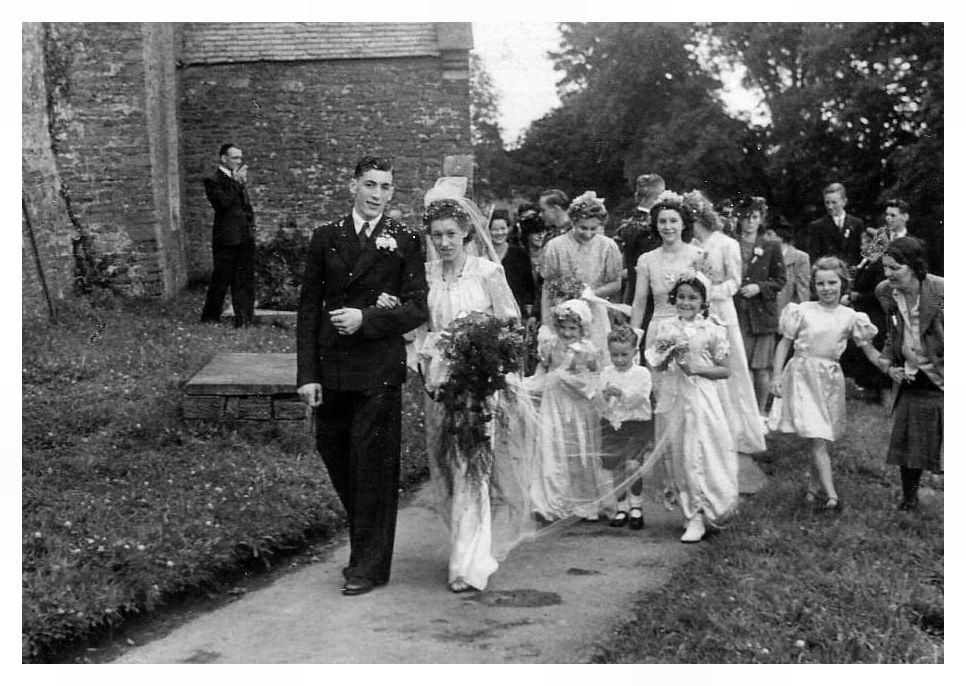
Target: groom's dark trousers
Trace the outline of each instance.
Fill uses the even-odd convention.
[[[378,585],[389,581],[397,511],[400,459],[401,386],[406,377],[406,352],[402,335],[427,319],[427,294],[421,238],[385,216],[376,226],[367,245],[361,247],[350,215],[315,230],[308,252],[300,300],[297,330],[298,373],[297,386],[315,382],[322,385],[322,405],[318,408],[316,426],[317,447],[347,514],[351,552],[346,577],[362,577]],[[362,326],[352,335],[340,335],[330,321],[330,311],[346,307],[362,310]],[[396,296],[401,303],[390,310],[374,307],[381,292]]]

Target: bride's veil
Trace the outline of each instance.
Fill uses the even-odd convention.
[[[439,178],[433,187],[424,196],[424,207],[428,208],[432,202],[439,200],[449,200],[457,202],[470,218],[471,240],[466,250],[471,254],[486,258],[496,263],[500,262],[489,235],[489,222],[475,203],[465,197],[468,181],[467,177],[450,176]],[[427,241],[427,261],[437,260],[439,257],[431,241]]]

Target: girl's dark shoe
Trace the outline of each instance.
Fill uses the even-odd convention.
[[[613,528],[619,528],[625,526],[628,522],[628,513],[624,511],[618,511],[615,515],[611,520],[609,526]]]
[[[826,501],[824,508],[826,511],[833,512],[841,512],[843,509],[843,505],[840,499],[836,497],[829,497]]]
[[[631,530],[640,530],[644,528],[644,521],[642,509],[636,507],[631,509],[629,519],[629,525]]]

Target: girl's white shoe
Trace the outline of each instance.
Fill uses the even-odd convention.
[[[689,521],[685,532],[682,536],[680,540],[685,543],[695,543],[701,541],[706,532],[703,515],[697,512]]]

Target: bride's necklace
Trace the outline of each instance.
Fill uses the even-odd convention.
[[[448,270],[444,264],[442,268],[442,277],[444,282],[450,283],[458,279],[461,274],[466,263],[466,256],[464,255],[458,266]]]

